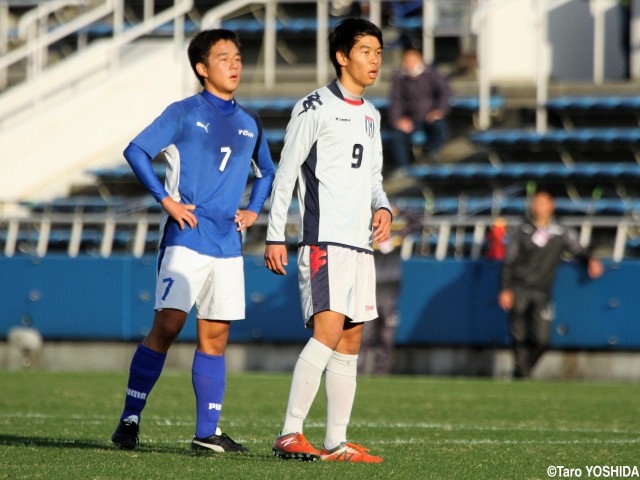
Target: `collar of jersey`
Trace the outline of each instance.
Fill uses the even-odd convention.
[[[351,105],[360,105],[364,103],[363,98],[355,95],[346,90],[342,84],[336,78],[335,83],[339,90],[342,95],[343,100],[347,103]]]
[[[203,89],[202,95],[205,99],[209,103],[224,114],[229,114],[233,112],[237,104],[236,100],[233,98],[230,100],[225,100]]]

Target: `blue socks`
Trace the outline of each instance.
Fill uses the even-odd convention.
[[[224,356],[208,355],[196,350],[194,356],[192,375],[193,386],[196,398],[197,419],[196,424],[196,437],[205,438],[216,433],[217,426],[220,416],[225,388],[226,366]],[[131,362],[124,409],[121,417],[121,421],[135,415],[137,424],[146,403],[147,399],[162,371],[166,356],[139,344]]]
[[[133,415],[137,417],[136,423],[139,423],[140,415],[145,406],[148,396],[161,373],[167,355],[160,353],[139,344],[131,362],[130,371],[125,401],[125,406],[121,418],[123,420]]]
[[[215,434],[218,422],[221,414],[222,404],[226,384],[225,380],[226,372],[225,356],[219,356],[209,355],[196,350],[194,356],[192,372],[192,379],[196,400],[196,406],[197,414],[195,435],[199,438],[205,438]]]

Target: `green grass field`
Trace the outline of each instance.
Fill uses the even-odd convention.
[[[0,373],[0,478],[58,479],[83,478],[151,479],[170,478],[209,479],[378,479],[548,479],[547,467],[581,468],[581,478],[590,478],[585,467],[596,465],[640,466],[640,385],[611,383],[545,382],[510,382],[479,379],[451,379],[420,377],[361,377],[349,432],[351,441],[364,444],[386,461],[377,465],[294,462],[272,458],[271,444],[280,427],[290,382],[289,374],[241,374],[229,375],[221,426],[230,436],[251,448],[250,454],[194,455],[190,449],[195,412],[190,373],[165,371],[150,397],[141,424],[141,447],[133,452],[116,450],[109,441],[121,410],[126,373],[4,372]],[[322,387],[304,430],[309,440],[320,447],[324,434],[324,395]]]

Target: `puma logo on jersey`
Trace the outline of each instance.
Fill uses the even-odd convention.
[[[346,118],[335,117],[335,120],[341,122],[350,122],[351,120],[352,119]]]
[[[242,129],[238,130],[238,134],[241,135],[246,136],[250,138],[252,138],[254,137],[254,133],[250,131],[246,130],[240,130]]]
[[[316,102],[319,106],[323,105],[320,99],[320,93],[315,93],[308,96],[302,105],[303,109],[298,115],[298,116],[310,110],[316,110]]]
[[[197,121],[196,124],[197,127],[201,127],[202,128],[208,133],[208,129],[209,123],[206,124],[206,125],[199,121]]]
[[[209,403],[208,405],[208,409],[211,410],[215,410],[219,411],[222,409],[222,405],[218,403]]]

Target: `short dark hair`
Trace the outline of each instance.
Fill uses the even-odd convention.
[[[204,30],[195,35],[190,42],[188,49],[188,55],[191,66],[200,84],[204,86],[204,78],[196,71],[196,65],[199,63],[207,64],[207,60],[212,46],[221,40],[228,40],[233,42],[239,50],[240,44],[237,34],[233,31],[225,29],[211,29]]]
[[[329,51],[330,59],[336,72],[337,77],[340,78],[341,74],[341,67],[336,58],[336,53],[341,52],[348,58],[353,47],[360,38],[364,36],[373,36],[377,38],[382,48],[383,46],[382,32],[379,27],[367,20],[358,18],[346,18],[336,25],[331,31],[329,35]]]
[[[403,56],[409,53],[416,53],[422,56],[423,54],[422,50],[414,46],[409,46],[406,48],[404,48],[402,52]]]

